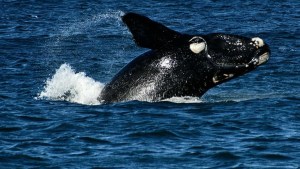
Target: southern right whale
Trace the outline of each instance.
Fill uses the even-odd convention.
[[[135,41],[138,46],[151,49],[149,51],[137,57],[129,63],[113,77],[111,81],[104,87],[98,99],[105,103],[135,100],[146,101],[158,101],[169,98],[187,96],[200,97],[208,90],[213,87],[251,71],[262,64],[268,61],[270,54],[269,46],[259,37],[250,38],[237,35],[219,33],[215,33],[200,35],[201,34],[192,35],[180,33],[171,29],[144,16],[133,13],[127,13],[122,18],[123,22],[127,25]]]

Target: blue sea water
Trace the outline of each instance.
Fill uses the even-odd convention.
[[[140,1],[136,0],[126,1],[111,0],[94,2],[76,0],[54,1],[44,1],[26,0],[22,1],[2,0],[0,4],[0,150],[0,168],[281,168],[300,168],[300,41],[300,1],[288,0],[218,1],[214,0],[192,1]],[[154,103],[135,101],[111,104],[100,104],[96,99],[104,85],[130,60],[148,50],[137,47],[134,43],[130,33],[120,19],[125,12],[137,12],[156,20],[177,31],[193,34],[204,34],[218,32],[237,34],[252,37],[260,37],[268,43],[272,53],[268,63],[245,75],[212,89],[201,98],[174,98],[168,101]]]

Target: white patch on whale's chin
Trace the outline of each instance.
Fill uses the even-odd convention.
[[[222,77],[218,77],[216,74],[212,79],[213,83],[215,83],[215,84],[220,82],[224,80],[226,80],[230,78],[234,77],[234,74],[223,74]]]
[[[260,56],[259,57],[258,61],[258,65],[260,65],[268,61],[270,54],[267,52],[265,53]]]

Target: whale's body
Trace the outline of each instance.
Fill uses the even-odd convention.
[[[105,103],[135,100],[146,101],[158,101],[169,98],[187,96],[199,97],[212,87],[253,70],[258,66],[266,62],[269,58],[270,51],[268,46],[261,38],[249,38],[235,35],[223,34],[219,33],[203,35],[194,35],[182,34],[166,27],[159,23],[153,21],[146,17],[132,13],[128,13],[122,17],[123,21],[128,27],[132,34],[135,41],[138,46],[151,49],[151,50],[137,57],[123,68],[120,72],[116,74],[110,82],[103,89],[98,99]]]

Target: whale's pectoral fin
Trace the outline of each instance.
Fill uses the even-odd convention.
[[[138,46],[153,49],[157,49],[162,47],[168,44],[173,42],[177,39],[181,37],[181,34],[175,31],[170,29],[165,26],[146,17],[138,14],[132,13],[126,13],[122,18],[123,22],[127,25],[132,34],[135,41]]]

